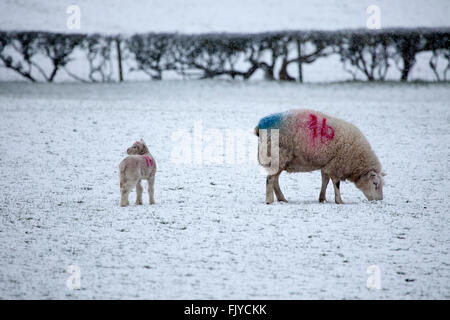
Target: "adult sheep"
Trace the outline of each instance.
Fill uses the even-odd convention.
[[[368,200],[383,200],[383,175],[381,164],[361,131],[350,123],[317,111],[300,109],[270,115],[261,119],[255,129],[255,134],[259,137],[258,150],[258,161],[268,172],[266,183],[266,204],[274,202],[274,191],[278,201],[286,201],[279,185],[279,176],[282,171],[293,172],[309,172],[321,169],[322,179],[322,185],[319,197],[319,202],[325,201],[327,186],[331,177],[334,188],[336,204],[343,204],[340,194],[340,181],[348,180],[354,183],[364,194]]]

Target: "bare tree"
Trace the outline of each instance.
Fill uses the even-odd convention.
[[[361,32],[355,33],[344,33],[342,37],[339,38],[338,45],[338,53],[340,54],[341,62],[343,62],[344,70],[348,71],[348,65],[359,71],[365,76],[368,81],[384,81],[390,64],[389,61],[392,55],[389,38],[381,33],[371,32],[369,33]],[[355,79],[356,73],[352,70],[351,73]]]
[[[32,73],[34,68],[41,69],[32,59],[38,52],[39,33],[35,32],[1,32],[0,49],[0,59],[2,62],[2,67],[13,70],[14,71],[25,78],[33,82],[37,81],[35,77]],[[8,46],[12,48],[12,52],[8,53],[5,50]]]
[[[193,35],[181,35],[173,33],[159,33],[137,34],[131,37],[75,34],[65,34],[42,32],[0,32],[0,66],[12,70],[30,81],[37,81],[42,78],[51,83],[62,68],[74,79],[86,82],[100,82],[111,81],[113,49],[118,49],[117,54],[120,71],[123,61],[133,61],[130,71],[141,71],[154,80],[161,80],[165,71],[176,72],[184,77],[206,78],[227,77],[247,80],[261,70],[266,80],[295,81],[296,77],[288,73],[293,63],[298,65],[298,82],[303,80],[302,66],[334,53],[339,55],[345,71],[351,74],[355,81],[361,73],[368,81],[384,81],[392,61],[394,61],[401,74],[400,80],[407,81],[410,73],[416,62],[416,55],[421,52],[431,52],[429,65],[438,80],[445,80],[450,66],[450,53],[449,28],[396,29],[368,30],[319,31],[285,31],[250,34],[216,33]],[[85,56],[89,69],[86,79],[69,70],[68,65],[74,58],[75,49],[80,49]],[[441,67],[443,58],[447,66]],[[45,58],[51,63],[49,68]]]
[[[425,46],[424,40],[421,35],[418,31],[402,30],[391,31],[389,36],[392,41],[394,51],[393,58],[395,62],[397,68],[401,74],[400,80],[404,82],[408,80],[409,74],[416,62],[416,58],[417,54],[424,50]]]
[[[294,77],[290,76],[287,70],[289,65],[296,62],[299,66],[299,82],[303,81],[301,69],[302,64],[308,64],[312,63],[321,57],[325,57],[333,52],[332,42],[329,35],[324,32],[313,31],[301,33],[296,32],[289,35],[282,44],[282,61],[279,73],[279,80],[286,81],[295,81]],[[297,45],[297,53],[296,57],[288,58],[289,54],[289,46],[294,46]],[[301,50],[302,46],[304,50]]]
[[[169,50],[171,49],[174,35],[166,33],[156,34],[155,32],[143,35],[135,35],[127,41],[127,48],[134,57],[136,64],[137,65],[129,70],[132,71],[141,71],[148,75],[152,80],[161,80],[163,71],[174,70],[174,65],[170,58]]]
[[[85,36],[78,34],[72,34],[68,35],[64,34],[48,34],[45,36],[41,37],[38,45],[41,52],[50,60],[52,68],[48,74],[40,67],[37,69],[48,82],[52,82],[60,69],[65,67],[71,60],[70,56],[75,48],[76,47],[81,45]]]
[[[247,79],[254,72],[246,70],[239,70],[237,64],[243,60],[246,53],[247,46],[249,46],[249,39],[241,35],[217,34],[208,34],[196,36],[177,36],[174,47],[172,51],[172,56],[178,72],[185,77],[210,78],[221,76],[228,76],[232,78],[240,77]]]
[[[435,76],[437,81],[447,80],[447,74],[450,67],[450,32],[446,29],[442,28],[437,30],[426,30],[423,32],[423,36],[426,42],[425,50],[430,51],[432,54],[429,61],[429,65]],[[447,61],[447,65],[443,70],[440,76],[438,66],[438,61],[443,58]]]

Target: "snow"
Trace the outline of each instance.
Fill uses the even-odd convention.
[[[0,30],[43,30],[62,32],[79,32],[90,33],[99,32],[111,34],[122,33],[173,31],[187,33],[210,32],[253,32],[291,29],[326,29],[331,30],[347,28],[366,28],[368,16],[366,9],[371,5],[379,5],[381,12],[381,27],[449,26],[450,3],[446,0],[409,0],[325,0],[317,1],[235,0],[221,1],[199,0],[129,0],[125,2],[118,0],[79,0],[75,2],[66,0],[46,0],[45,4],[39,0],[1,0],[0,5]],[[67,7],[74,4],[79,5],[81,13],[81,30],[67,30]]]
[[[306,298],[369,299],[423,299],[450,298],[450,218],[449,85],[385,84],[346,83],[336,84],[285,84],[266,82],[186,81],[163,81],[116,84],[50,84],[0,83],[0,189],[0,298],[65,299],[139,298],[152,299],[220,298],[225,299],[302,299]],[[197,149],[181,164],[174,163],[173,153],[178,141],[172,139],[174,132],[183,132],[194,139],[195,125],[201,124],[205,133],[225,134],[227,128],[251,131],[262,116],[298,107],[314,108],[353,122],[366,135],[387,173],[383,202],[369,203],[352,183],[341,184],[344,205],[334,205],[332,187],[328,188],[327,203],[319,204],[320,173],[281,174],[280,185],[289,203],[265,205],[265,178],[255,162],[207,164],[194,162]],[[156,178],[156,205],[150,206],[145,192],[143,205],[120,208],[118,165],[130,145],[141,137],[146,140],[158,166]],[[81,290],[71,290],[66,285],[70,265],[79,266],[81,274]],[[381,290],[367,289],[366,284],[372,264],[380,268]],[[257,138],[249,134],[248,138],[253,144]],[[253,161],[257,153],[251,148]],[[226,157],[228,151],[219,148]],[[135,192],[129,202],[134,203]]]

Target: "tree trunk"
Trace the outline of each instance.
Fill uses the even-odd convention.
[[[430,68],[431,68],[436,77],[437,81],[440,81],[440,77],[437,68],[437,62],[438,56],[435,50],[434,52],[433,50],[433,54],[429,61]]]
[[[300,40],[295,41],[297,42],[298,59],[298,80],[301,84],[303,82],[303,78],[302,63],[301,57],[302,57],[301,47],[301,43]]]
[[[287,56],[284,56],[283,60],[279,73],[279,80],[282,81],[293,81],[296,79],[289,75],[287,69],[288,63]]]
[[[247,70],[243,76],[244,80],[248,80],[258,69],[260,67],[256,64],[254,64],[248,69],[250,70]]]
[[[408,77],[411,70],[415,63],[415,60],[416,52],[413,47],[411,43],[403,50],[402,55],[403,64],[403,68],[401,71],[401,81],[405,82],[406,81],[408,80]]]
[[[401,73],[401,80],[402,82],[406,82],[408,78],[409,73],[411,69],[411,65],[409,60],[404,58],[403,60],[404,66]]]
[[[50,75],[47,79],[48,82],[53,82],[54,79],[59,69],[59,65],[58,64],[54,64],[54,67]]]
[[[265,77],[265,79],[271,81],[275,80],[274,71],[274,67],[272,66],[267,65],[263,65],[262,67],[264,71]]]
[[[123,76],[122,65],[122,61],[120,39],[117,38],[116,41],[117,55],[118,63],[119,81],[122,82],[123,82]]]

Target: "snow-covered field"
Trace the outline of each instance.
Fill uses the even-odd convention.
[[[289,0],[232,0],[222,1],[200,0],[79,0],[1,0],[0,5],[0,30],[44,30],[60,32],[81,32],[88,33],[129,34],[137,32],[181,32],[185,33],[218,32],[252,32],[300,29],[324,29],[331,30],[349,28],[365,28],[368,16],[366,10],[369,5],[378,5],[381,11],[381,27],[432,27],[449,25],[450,4],[448,0],[319,0],[311,1]],[[68,30],[66,9],[70,4],[79,6],[81,14],[80,30]]]
[[[214,298],[296,299],[311,298],[390,298],[411,299],[450,298],[450,182],[450,86],[446,84],[425,85],[344,83],[299,85],[263,82],[189,81],[164,81],[105,85],[0,83],[0,298],[145,298],[149,299]],[[353,184],[344,183],[341,188],[345,205],[319,204],[320,173],[282,174],[280,182],[289,204],[264,205],[265,179],[254,162],[214,164],[196,163],[186,154],[185,164],[174,164],[174,149],[179,143],[171,134],[183,132],[194,141],[194,126],[202,125],[204,131],[222,137],[228,130],[251,130],[263,115],[296,107],[312,107],[356,123],[368,138],[388,174],[383,202],[369,203]],[[145,192],[143,206],[119,207],[118,165],[128,147],[141,136],[146,140],[158,164],[156,184],[156,205],[150,206]],[[70,290],[66,284],[70,264],[80,267],[81,290]],[[380,268],[381,290],[367,289],[368,266]],[[219,144],[219,155],[229,156],[229,150]],[[192,159],[199,160],[199,151],[193,148]],[[212,154],[204,149],[203,160]],[[328,200],[334,199],[329,185]]]

